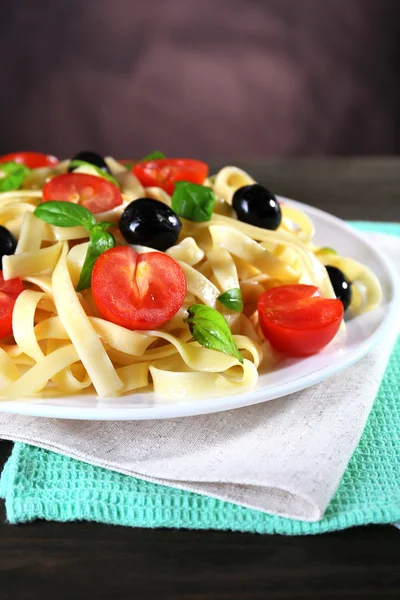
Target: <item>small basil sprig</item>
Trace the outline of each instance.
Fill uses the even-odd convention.
[[[34,215],[39,218],[54,226],[65,227],[82,226],[89,231],[93,227],[96,225],[97,221],[94,215],[89,210],[82,206],[74,203],[63,201],[48,201],[38,205],[34,212]]]
[[[207,348],[225,353],[233,356],[243,363],[243,359],[233,338],[227,322],[221,314],[213,308],[199,304],[195,304],[188,308],[188,316],[184,321],[189,327],[192,336],[198,343]]]
[[[83,226],[89,233],[89,244],[84,263],[82,267],[79,281],[76,290],[79,292],[90,287],[91,283],[91,276],[94,264],[97,258],[105,251],[115,246],[115,241],[112,235],[106,231],[107,228],[114,225],[114,223],[108,222],[98,222],[93,214],[89,210],[82,206],[73,203],[61,201],[49,201],[41,204],[34,211],[35,216],[54,226],[63,227]]]
[[[240,288],[232,288],[221,294],[218,298],[219,302],[231,310],[238,312],[243,312],[243,301],[241,292]]]
[[[153,160],[163,159],[166,157],[165,156],[162,152],[158,151],[154,151],[146,155],[141,159],[137,162],[147,162]]]
[[[91,277],[94,265],[95,262],[100,255],[107,250],[115,246],[115,241],[113,236],[105,230],[101,223],[93,227],[90,231],[90,240],[84,263],[81,270],[79,281],[77,285],[76,291],[79,292],[90,287],[91,285]]]
[[[120,186],[118,182],[114,177],[97,166],[89,162],[77,159],[75,159],[70,162],[69,167],[73,169],[79,168],[80,166],[86,167],[90,167],[96,171],[99,176],[109,181],[115,185],[119,188]]]
[[[17,163],[13,161],[0,164],[0,192],[5,192],[13,190],[20,188],[26,175],[31,171],[26,165]]]
[[[210,220],[211,218],[215,203],[215,196],[214,191],[210,188],[205,186],[184,181],[175,182],[175,189],[172,196],[171,207],[178,215],[194,222],[205,222]]]
[[[124,165],[127,169],[129,171],[131,170],[134,164],[138,163],[147,162],[153,160],[163,159],[166,157],[165,156],[162,152],[158,151],[154,151],[150,153],[149,153],[139,160],[135,161],[131,161],[127,163]]]

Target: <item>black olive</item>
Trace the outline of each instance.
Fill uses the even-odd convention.
[[[261,185],[254,184],[238,188],[233,195],[232,205],[237,214],[239,220],[258,227],[271,230],[276,230],[281,223],[282,217],[279,203],[274,195]]]
[[[6,255],[10,255],[14,254],[17,245],[17,241],[9,230],[2,226],[0,226],[0,265],[2,269],[2,258]]]
[[[71,162],[74,160],[79,160],[84,161],[93,165],[101,169],[102,171],[111,175],[111,172],[102,156],[94,152],[90,151],[82,151],[72,157]],[[69,173],[78,167],[69,167],[68,169]]]
[[[119,225],[120,232],[129,244],[135,244],[147,246],[159,250],[164,251],[175,244],[178,238],[182,225],[181,221],[175,212],[165,204],[157,200],[149,198],[141,198],[131,202],[125,209],[120,218]]]
[[[329,264],[326,268],[334,291],[337,298],[341,300],[345,311],[346,311],[349,306],[351,302],[352,296],[352,285],[341,270],[334,266],[329,266]]]

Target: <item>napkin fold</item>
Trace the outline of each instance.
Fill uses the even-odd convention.
[[[0,437],[24,442],[60,453],[96,465],[143,480],[211,496],[225,501],[280,516],[307,521],[320,520],[340,481],[360,438],[384,373],[397,333],[393,330],[389,337],[357,364],[325,382],[303,391],[274,401],[223,413],[161,421],[129,422],[94,422],[45,419],[5,414],[0,414]],[[374,234],[374,242],[385,250],[389,250],[396,264],[400,264],[400,240]]]

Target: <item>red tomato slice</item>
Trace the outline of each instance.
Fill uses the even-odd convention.
[[[164,253],[154,252],[139,254],[128,246],[119,246],[106,251],[96,260],[92,274],[92,293],[94,301],[99,311],[104,318],[112,322],[132,330],[144,330],[156,328],[160,326],[176,314],[184,302],[187,287],[185,275],[180,266],[170,257]]]
[[[276,349],[294,356],[304,356],[317,353],[325,347],[335,336],[340,326],[343,316],[343,305],[339,299],[326,299],[317,287],[308,285],[298,284],[296,285],[279,286],[266,291],[260,295],[258,302],[258,310],[260,325],[265,336]]]
[[[5,281],[3,277],[3,273],[0,269],[0,339],[6,338],[12,334],[12,315],[15,303],[18,296],[24,289],[20,278],[15,278]]]
[[[167,193],[172,194],[177,181],[186,181],[199,184],[203,183],[208,174],[208,165],[201,161],[190,159],[170,159],[158,159],[145,162],[141,162],[133,165],[132,170],[144,187],[159,187],[165,190]]]
[[[122,204],[122,196],[119,189],[111,182],[103,178],[98,176],[80,173],[66,173],[55,177],[45,184],[43,191],[43,202],[52,200],[59,201],[67,201],[79,204],[83,206],[95,214],[111,210],[115,207]]]
[[[10,162],[12,161],[21,164],[23,164],[30,168],[50,167],[58,164],[59,160],[54,156],[36,152],[16,152],[4,155],[0,157],[0,163]]]

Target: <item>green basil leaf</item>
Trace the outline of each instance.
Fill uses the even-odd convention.
[[[98,228],[104,230],[108,229],[109,227],[116,226],[116,223],[112,222],[103,221],[99,221],[98,223],[97,221],[96,228]]]
[[[243,312],[243,305],[242,294],[240,288],[232,288],[221,294],[218,298],[219,302],[231,310],[238,312]]]
[[[172,201],[171,205],[173,210],[180,216],[195,222],[201,222],[210,221],[215,203],[215,195],[213,190],[205,186],[184,181],[175,182],[175,189],[172,196]]]
[[[82,267],[79,281],[76,290],[78,292],[83,291],[91,286],[91,278],[94,265],[95,262],[100,255],[107,250],[115,246],[115,241],[112,235],[104,230],[101,226],[95,225],[90,232],[90,240],[84,263]]]
[[[142,158],[140,160],[127,162],[124,165],[128,171],[131,171],[133,166],[138,163],[147,162],[152,160],[156,160],[166,158],[164,154],[162,152],[158,151],[153,151],[153,152],[146,155]]]
[[[70,227],[79,225],[84,227],[88,230],[91,230],[97,223],[95,216],[87,209],[81,205],[62,201],[48,201],[38,205],[34,212],[34,215],[39,218],[54,226],[65,227]]]
[[[232,336],[231,332],[227,323],[222,315],[213,308],[200,304],[196,304],[188,307],[188,312],[189,316],[183,321],[189,325],[190,331],[193,337],[198,343],[207,348],[225,353],[233,356],[243,363],[243,359]]]
[[[83,166],[90,167],[94,169],[100,177],[101,177],[113,183],[118,189],[120,186],[118,182],[113,176],[108,173],[104,172],[102,169],[95,165],[86,161],[75,159],[70,162],[69,166],[73,169]]]
[[[20,188],[26,175],[30,172],[30,169],[25,165],[12,161],[0,164],[0,192],[5,192],[13,190]]]
[[[136,162],[147,162],[153,160],[163,159],[166,158],[164,154],[162,152],[158,151],[154,151],[144,156],[143,158]]]

